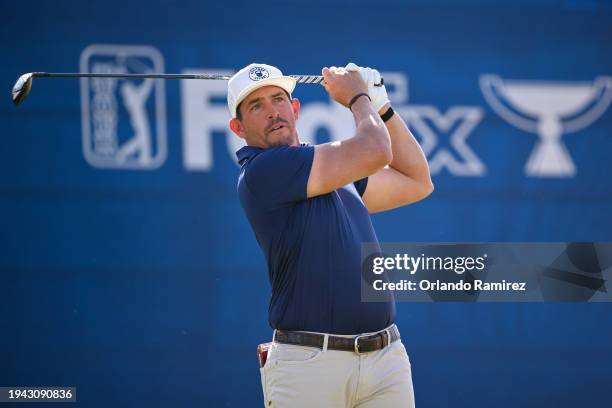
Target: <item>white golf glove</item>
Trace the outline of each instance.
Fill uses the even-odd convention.
[[[373,86],[381,82],[381,75],[377,70],[369,67],[360,67],[351,62],[344,68],[348,71],[359,71],[363,79],[366,83],[368,87],[368,93],[371,99],[372,105],[377,112],[387,103],[390,102],[384,85],[380,86]]]

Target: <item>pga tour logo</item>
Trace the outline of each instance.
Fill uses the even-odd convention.
[[[159,79],[81,78],[81,94],[83,153],[86,160],[90,165],[100,168],[132,169],[151,170],[159,167],[164,163],[167,153],[164,81]],[[135,74],[156,73],[164,73],[164,62],[161,53],[155,48],[147,46],[99,45],[90,45],[82,51],[80,58],[80,72]]]

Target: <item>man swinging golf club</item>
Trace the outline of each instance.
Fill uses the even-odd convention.
[[[248,144],[237,152],[241,169],[238,181],[239,198],[267,262],[272,291],[269,309],[269,322],[274,330],[272,344],[261,373],[265,407],[357,407],[362,408],[413,407],[414,401],[410,362],[395,323],[395,303],[390,292],[386,302],[361,302],[361,243],[378,242],[369,215],[421,200],[433,191],[428,165],[423,152],[403,121],[392,109],[384,86],[374,86],[382,81],[377,70],[358,67],[352,63],[343,68],[322,68],[325,89],[333,99],[352,111],[356,127],[355,134],[346,140],[312,146],[300,144],[296,127],[301,103],[291,97],[295,84],[295,79],[283,75],[279,69],[265,64],[251,64],[234,75],[228,82],[228,104],[231,114],[230,129]]]

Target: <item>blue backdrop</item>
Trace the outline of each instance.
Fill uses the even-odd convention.
[[[36,79],[29,99],[16,109],[9,100],[8,91],[20,74],[31,71],[70,72],[85,70],[124,72],[230,72],[254,61],[276,65],[289,74],[318,74],[322,66],[353,62],[382,70],[396,109],[408,122],[428,155],[436,190],[426,201],[372,217],[381,241],[454,242],[612,240],[612,108],[608,108],[612,87],[612,3],[602,0],[466,1],[423,0],[267,2],[143,1],[54,1],[2,1],[0,78],[7,92],[0,102],[1,137],[0,184],[0,385],[76,386],[82,406],[260,406],[262,401],[255,347],[271,335],[267,322],[268,283],[264,260],[236,197],[235,184],[238,169],[232,157],[239,141],[228,132],[223,81],[146,82],[119,80]],[[398,303],[398,323],[411,358],[417,407],[609,406],[612,379],[612,310],[609,304],[428,304]],[[350,136],[350,116],[330,102],[321,86],[301,85],[294,95],[303,101],[300,135],[313,143]],[[131,155],[126,146],[131,140],[139,142]]]

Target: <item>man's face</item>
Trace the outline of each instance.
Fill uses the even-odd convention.
[[[239,107],[241,115],[241,120],[235,118],[230,121],[230,128],[240,137],[246,140],[248,145],[264,148],[278,146],[299,145],[296,127],[296,122],[299,110],[299,103],[297,99],[290,100],[287,94],[282,88],[275,86],[265,86],[254,91],[243,100]]]

